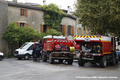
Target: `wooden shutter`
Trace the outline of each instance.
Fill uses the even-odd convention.
[[[20,27],[20,23],[18,22],[17,21],[17,26]]]
[[[21,7],[20,11],[20,15],[23,16],[23,9]]]
[[[62,32],[62,27],[61,26],[63,25],[59,25],[59,32]]]
[[[27,18],[28,14],[27,9],[25,9],[25,15]]]
[[[87,35],[87,29],[85,29],[85,35]]]
[[[64,37],[66,34],[66,26],[64,24]]]
[[[43,25],[41,25],[41,33],[43,33]]]
[[[79,27],[77,30],[77,35],[81,35],[79,33]]]
[[[74,26],[72,26],[72,36],[74,36]]]
[[[30,24],[26,23],[25,26],[28,27],[29,25]]]
[[[82,27],[81,30],[81,35],[83,35],[83,31],[84,32]]]

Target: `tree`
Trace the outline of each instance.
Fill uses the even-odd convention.
[[[46,35],[47,35],[60,36],[61,34],[61,32],[56,31],[58,30],[53,29],[49,29],[48,31],[47,29]]]
[[[13,45],[16,43],[17,45],[18,42],[22,42],[22,43],[30,41],[34,41],[35,36],[36,37],[39,37],[39,33],[33,29],[29,27],[21,27],[21,28],[17,26],[18,25],[14,22],[11,23],[7,26],[5,31],[2,36],[2,38],[8,42],[9,43]]]
[[[45,10],[44,15],[44,16],[45,25],[52,26],[50,27],[57,30],[60,28],[58,28],[61,22],[63,17],[65,14],[63,11],[58,8],[59,7],[54,4],[50,4],[48,5],[40,6],[42,5],[38,6],[42,8]]]
[[[39,38],[39,33],[35,30],[30,27],[22,27],[20,28],[22,33],[20,33],[20,37],[19,41],[22,41],[20,42],[24,41],[25,42],[34,41],[34,38],[37,37]]]
[[[99,34],[106,35],[110,34],[113,35],[120,36],[119,33],[120,35],[120,13],[119,15],[120,11],[120,0],[77,0],[77,1],[76,5],[75,3],[76,9],[74,13],[74,15],[76,15],[79,19],[79,23],[80,23],[85,27],[86,27],[91,30],[91,33],[94,34]]]
[[[20,36],[21,31],[20,30],[16,23],[13,22],[11,23],[7,26],[5,31],[2,36],[2,38],[10,43],[15,43],[19,42]]]

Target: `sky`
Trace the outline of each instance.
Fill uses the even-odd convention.
[[[66,9],[67,11],[67,6],[70,6],[71,7],[71,11],[74,11],[74,6],[73,6],[76,0],[46,0],[46,4],[54,3],[55,4],[61,9]],[[43,5],[43,0],[16,0],[19,2],[23,2],[23,3],[27,2],[40,4]],[[6,0],[9,1],[13,1],[11,0]]]

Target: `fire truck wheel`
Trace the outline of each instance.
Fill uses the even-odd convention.
[[[103,56],[100,62],[100,66],[104,68],[107,66],[107,61],[106,56]]]
[[[54,63],[54,58],[53,60],[51,53],[49,56],[49,63],[52,64]]]
[[[60,65],[63,61],[63,59],[59,59],[59,63]]]
[[[73,61],[73,59],[69,59],[68,62],[69,65],[72,65]]]
[[[25,60],[29,60],[30,56],[29,54],[26,54],[24,57]]]
[[[47,58],[45,57],[46,56],[42,54],[42,60],[43,62],[47,62]]]
[[[112,57],[112,59],[111,64],[114,65],[116,64],[116,58],[114,54]]]
[[[82,59],[82,55],[79,55],[78,62],[79,66],[84,66],[84,61]]]

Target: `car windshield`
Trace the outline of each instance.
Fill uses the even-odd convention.
[[[21,49],[26,48],[24,47],[28,44],[27,43],[23,44],[20,48]]]

